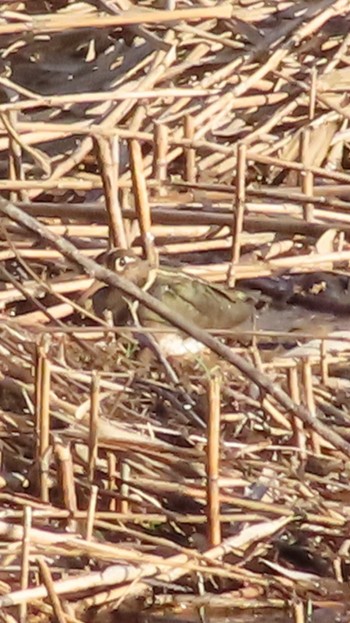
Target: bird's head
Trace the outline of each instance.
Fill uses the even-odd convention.
[[[147,281],[150,270],[150,265],[147,260],[144,260],[137,255],[134,251],[127,249],[115,248],[104,254],[102,261],[106,267],[119,275],[128,279],[140,287],[142,287]]]

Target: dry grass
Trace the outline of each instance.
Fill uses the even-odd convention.
[[[99,320],[82,320],[78,300],[99,272],[90,261],[109,245],[128,246],[213,281],[229,281],[295,272],[349,271],[349,100],[350,73],[349,40],[350,9],[348,0],[213,2],[177,2],[172,12],[162,3],[131,3],[127,0],[84,2],[3,2],[0,17],[2,64],[0,118],[1,263],[0,420],[2,468],[0,479],[0,621],[95,621],[155,605],[155,615],[182,604],[189,608],[294,608],[295,621],[304,621],[302,602],[338,607],[348,602],[349,455],[349,336],[346,313],[339,322],[343,331],[328,338],[320,318],[292,336],[300,349],[287,353],[282,347],[291,332],[272,323],[267,331],[230,334],[230,346],[174,317],[174,323],[204,341],[212,355],[171,365],[142,357],[137,337],[130,328],[113,328]],[[123,285],[105,271],[100,277],[113,285]]]

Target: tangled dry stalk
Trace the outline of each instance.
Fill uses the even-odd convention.
[[[349,439],[349,304],[338,301],[342,314],[335,319],[296,307],[299,322],[291,327],[288,309],[278,308],[265,325],[226,335],[228,344],[196,327],[92,261],[106,246],[129,246],[208,280],[230,282],[298,274],[331,274],[345,280],[349,272],[349,40],[350,8],[348,0],[278,1],[131,3],[127,0],[83,2],[2,2],[1,15],[0,191],[1,331],[0,353],[1,507],[0,618],[7,622],[40,619],[73,622],[141,612],[152,603],[155,620],[174,607],[236,609],[293,607],[295,620],[302,621],[305,600],[335,609],[348,603]],[[115,327],[80,308],[79,299],[96,277],[126,290],[208,345],[212,353],[191,362],[169,362],[145,357],[132,327]]]

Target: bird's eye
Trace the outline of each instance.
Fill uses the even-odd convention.
[[[114,270],[117,272],[121,272],[125,270],[129,264],[131,264],[135,263],[136,259],[135,257],[127,255],[126,255],[119,257],[115,258],[114,263]]]
[[[126,261],[125,257],[120,257],[122,258],[117,258],[116,262],[115,263],[115,267],[117,271],[124,268],[125,267],[127,262]]]

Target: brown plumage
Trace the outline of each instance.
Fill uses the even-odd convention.
[[[108,252],[101,258],[106,266],[145,290],[175,311],[193,322],[198,326],[205,329],[230,329],[238,325],[251,315],[254,308],[252,302],[245,293],[237,289],[230,289],[210,283],[204,280],[190,276],[178,269],[164,267],[152,268],[147,261],[140,258],[131,251],[119,249]],[[111,310],[115,324],[124,324],[131,318],[130,301],[116,288],[106,286],[99,289],[93,296],[93,307],[97,315],[102,315],[105,310]],[[147,326],[163,326],[167,323],[159,316],[142,305],[135,304],[137,315],[141,324]]]

